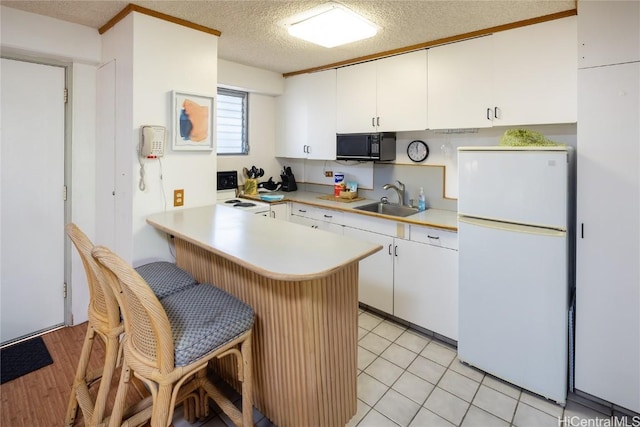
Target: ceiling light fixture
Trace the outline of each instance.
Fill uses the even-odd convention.
[[[361,40],[372,37],[377,33],[378,27],[366,19],[347,8],[337,3],[330,3],[319,9],[315,9],[309,12],[313,14],[298,20],[288,26],[288,32],[294,36],[325,47],[330,48]]]

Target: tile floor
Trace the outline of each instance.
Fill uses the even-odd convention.
[[[586,425],[607,425],[604,420],[610,420],[613,413],[609,408],[571,393],[565,408],[495,378],[460,362],[453,347],[368,311],[360,310],[359,320],[358,379],[358,411],[347,427],[395,427],[399,426],[420,427],[494,427],[508,426],[527,427],[566,427]],[[179,409],[174,418],[174,427],[225,427],[233,425],[229,418],[218,409],[209,418],[192,425],[183,420]],[[254,422],[260,427],[273,426],[257,409],[254,413]],[[616,413],[616,417],[626,422],[618,425],[631,425],[635,419]],[[234,391],[236,402],[240,397]]]

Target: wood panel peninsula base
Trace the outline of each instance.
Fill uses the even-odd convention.
[[[208,206],[153,215],[146,221],[156,228],[174,236],[177,265],[192,273],[198,281],[214,284],[251,305],[256,313],[253,346],[254,405],[275,424],[282,427],[343,426],[355,415],[357,403],[357,367],[358,261],[379,250],[380,246],[354,240],[341,236],[224,207]],[[226,381],[239,389],[239,383],[234,379],[235,365],[224,359],[217,367]]]

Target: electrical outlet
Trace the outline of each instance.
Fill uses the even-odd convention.
[[[333,171],[326,171],[324,172],[325,176],[326,177],[333,177]]]
[[[183,206],[184,202],[184,190],[182,189],[177,189],[175,190],[174,191],[174,207]]]

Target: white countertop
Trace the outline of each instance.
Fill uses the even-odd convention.
[[[283,194],[285,198],[282,202],[298,202],[325,208],[333,209],[392,220],[397,222],[401,222],[418,225],[434,227],[453,231],[457,231],[457,212],[453,211],[438,209],[431,209],[411,215],[408,217],[397,217],[362,211],[353,209],[356,207],[376,202],[379,200],[369,199],[351,202],[345,202],[328,200],[319,198],[322,194],[314,192],[302,191],[296,191],[294,192],[278,192],[272,194]]]
[[[358,261],[380,250],[381,246],[326,232],[321,232],[298,224],[282,221],[277,221],[267,217],[222,206],[212,206],[176,210],[152,215],[146,219],[148,223],[158,229],[213,252],[263,276],[274,279],[288,281],[308,280],[323,277],[352,262]]]

